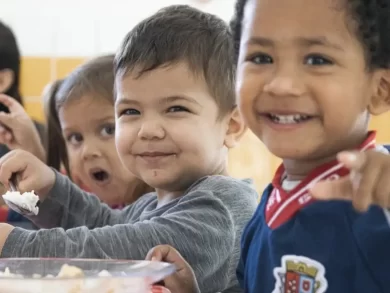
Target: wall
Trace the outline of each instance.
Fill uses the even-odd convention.
[[[115,52],[125,34],[138,22],[162,7],[173,4],[189,4],[218,15],[227,21],[233,16],[234,0],[183,0],[179,1],[169,0],[73,0],[61,1],[57,0],[0,0],[0,19],[12,26],[17,35],[23,55],[22,68],[22,91],[25,98],[26,107],[31,116],[39,120],[43,119],[41,100],[40,96],[43,88],[50,81],[63,77],[87,58],[96,55]],[[248,132],[239,146],[231,152],[229,163],[231,174],[238,177],[250,177],[254,178],[259,191],[271,180],[274,171],[280,162],[270,154],[254,135]],[[372,127],[379,129],[379,142],[390,142],[390,114],[372,120]]]
[[[64,76],[88,57],[115,52],[126,33],[138,22],[165,6],[175,4],[189,4],[218,15],[228,21],[233,14],[234,0],[215,0],[211,1],[199,0],[145,0],[141,1],[131,0],[69,0],[65,1],[53,0],[0,0],[0,19],[10,25],[14,30],[23,54],[22,67],[22,91],[24,95],[27,109],[34,118],[42,121],[41,94],[42,90],[48,82]]]

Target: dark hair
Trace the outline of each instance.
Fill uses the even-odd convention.
[[[144,73],[160,67],[172,65],[181,62],[186,62],[194,75],[201,75],[205,80],[211,94],[214,98],[222,113],[227,113],[235,107],[235,69],[233,41],[228,25],[221,19],[214,15],[203,12],[187,5],[174,5],[162,9],[150,17],[142,21],[127,34],[115,58],[115,75],[123,75],[135,69],[140,76]]]
[[[94,58],[81,65],[68,75],[61,86],[56,96],[56,110],[58,111],[64,104],[70,100],[78,99],[87,94],[96,94],[96,97],[108,99],[111,103],[114,103],[113,93],[114,87],[114,55],[107,55]]]
[[[19,90],[20,80],[20,54],[16,39],[14,34],[12,30],[6,25],[0,21],[0,70],[9,69],[13,71],[14,76],[12,85],[10,87],[4,94],[8,95],[12,97],[16,100],[23,105],[22,97]]]
[[[360,41],[364,49],[368,66],[370,69],[381,68],[390,68],[390,0],[373,0],[369,1],[363,0],[346,0],[347,8],[353,22],[353,28],[354,32]],[[236,60],[239,52],[239,46],[242,30],[242,22],[245,6],[248,0],[237,0],[235,7],[235,13],[230,25],[233,35],[235,44]]]
[[[61,128],[56,107],[56,95],[60,87],[64,80],[58,80],[51,84],[48,91],[44,97],[44,110],[46,118],[46,154],[46,164],[51,167],[59,171],[60,171],[62,165],[63,165],[68,176],[71,177],[68,156],[66,148],[66,144],[62,134]]]

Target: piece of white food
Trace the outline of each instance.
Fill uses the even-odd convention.
[[[39,198],[34,192],[35,191],[21,193],[17,191],[8,191],[3,195],[3,199],[10,202],[18,207],[23,208],[21,209],[27,210],[35,215],[38,215],[39,209],[37,205]]]

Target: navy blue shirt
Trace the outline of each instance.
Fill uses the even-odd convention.
[[[279,226],[272,229],[267,225],[265,218],[265,211],[268,199],[273,189],[270,184],[263,194],[261,201],[255,214],[245,229],[243,234],[241,246],[241,257],[237,272],[239,281],[245,293],[257,293],[261,292],[270,293],[320,293],[324,292],[339,293],[380,293],[390,292],[390,230],[389,221],[384,210],[374,205],[365,213],[357,213],[350,202],[342,201],[314,202],[304,207],[288,220]]]

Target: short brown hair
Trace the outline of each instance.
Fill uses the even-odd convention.
[[[235,95],[235,75],[236,65],[234,59],[234,42],[228,26],[223,20],[214,15],[206,13],[187,5],[173,5],[162,9],[150,17],[142,21],[127,34],[115,58],[115,73],[120,76],[136,69],[140,76],[144,73],[163,66],[168,66],[180,62],[186,62],[193,73],[204,77],[210,91],[222,113],[226,113],[232,110],[236,104]]]
[[[78,99],[87,94],[95,94],[99,97],[107,98],[110,102],[114,103],[114,97],[113,99],[114,91],[114,55],[107,55],[94,58],[81,65],[68,75],[61,85],[56,95],[56,107],[57,111],[69,100]]]

